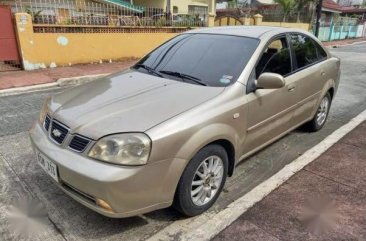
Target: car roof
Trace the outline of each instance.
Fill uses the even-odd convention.
[[[308,35],[308,32],[307,32],[297,29],[279,27],[263,26],[225,26],[221,27],[214,27],[192,30],[187,33],[196,33],[215,34],[230,35],[246,37],[257,38],[261,39],[263,35],[274,35],[282,33],[291,32],[298,32],[303,33]]]

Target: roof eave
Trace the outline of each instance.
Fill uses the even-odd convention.
[[[327,12],[338,13],[342,13],[342,11],[334,9],[333,9],[322,7],[322,12]]]

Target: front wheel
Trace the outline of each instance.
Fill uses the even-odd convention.
[[[329,91],[323,98],[321,101],[316,113],[313,119],[307,125],[309,130],[314,132],[320,130],[324,125],[328,116],[329,111],[331,103],[331,97],[329,93]]]
[[[221,192],[226,180],[228,167],[228,158],[225,149],[219,145],[213,144],[205,147],[198,152],[189,163],[183,173],[179,182],[176,193],[173,206],[184,215],[189,216],[193,216],[198,215],[204,212],[212,206]]]

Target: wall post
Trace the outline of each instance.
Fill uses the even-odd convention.
[[[211,14],[211,12],[208,16],[208,27],[214,27],[215,25],[215,19],[216,15],[215,14]]]
[[[332,21],[331,24],[329,28],[329,32],[328,41],[331,41],[332,39],[332,35],[334,31],[334,25]]]
[[[259,14],[257,14],[253,16],[254,18],[254,25],[261,25],[262,24],[263,16]]]
[[[341,40],[342,36],[343,28],[344,26],[342,22],[342,26],[340,28],[339,40]]]
[[[208,3],[208,27],[213,27],[215,26],[216,10],[216,1],[214,0],[209,0]]]
[[[16,13],[15,16],[16,25],[16,29],[15,29],[18,41],[19,51],[22,61],[23,69],[26,70],[32,70],[40,68],[45,68],[47,67],[43,64],[37,64],[33,65],[29,63],[28,59],[28,55],[29,55],[31,51],[37,51],[32,48],[34,44],[33,34],[34,35],[33,29],[32,16],[26,13]],[[29,48],[25,48],[25,46],[29,46]]]

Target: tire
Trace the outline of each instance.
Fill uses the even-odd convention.
[[[306,126],[308,131],[314,132],[318,131],[323,128],[324,125],[328,117],[329,112],[331,104],[332,99],[330,93],[328,92],[322,99],[318,108],[313,118],[310,122],[308,122]]]
[[[198,152],[187,165],[179,181],[175,195],[173,205],[174,208],[184,215],[189,217],[198,215],[206,211],[214,204],[221,192],[226,180],[228,169],[228,156],[225,150],[222,146],[216,144],[212,144],[205,147]],[[220,173],[222,176],[220,183],[219,179]],[[205,175],[205,165],[207,167]],[[197,174],[198,171],[200,175]]]

